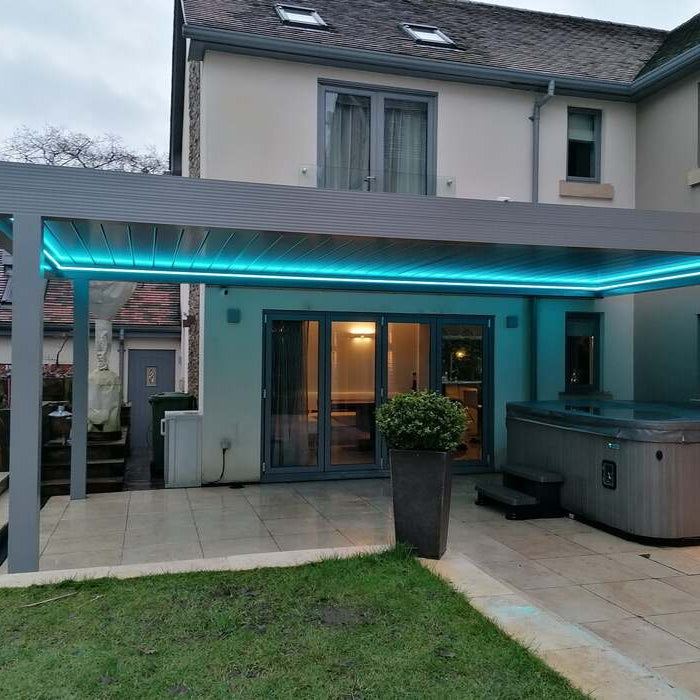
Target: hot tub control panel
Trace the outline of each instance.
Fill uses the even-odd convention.
[[[617,467],[616,462],[609,460],[603,460],[601,473],[602,475],[602,484],[604,488],[615,490],[617,485]]]

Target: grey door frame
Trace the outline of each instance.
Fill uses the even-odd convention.
[[[377,325],[377,337],[375,345],[375,407],[386,401],[387,377],[388,322],[428,323],[430,329],[430,387],[432,391],[441,391],[440,341],[443,326],[452,324],[477,325],[482,327],[483,337],[482,402],[482,460],[455,462],[455,473],[476,473],[493,470],[494,432],[494,328],[493,315],[459,315],[343,312],[325,311],[287,311],[265,310],[263,314],[263,353],[261,411],[261,481],[291,481],[388,476],[388,448],[377,432],[375,443],[375,463],[363,465],[330,465],[330,390],[330,330],[333,321],[354,320],[374,321]],[[273,320],[319,320],[319,403],[318,454],[316,467],[271,467],[271,430],[271,329]]]

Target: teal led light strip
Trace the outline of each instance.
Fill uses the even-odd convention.
[[[332,276],[292,275],[255,273],[209,272],[185,270],[160,270],[154,269],[66,265],[61,263],[45,249],[44,254],[59,271],[91,273],[90,272],[169,277],[192,277],[196,279],[229,279],[271,281],[316,282],[422,286],[434,286],[458,288],[485,288],[572,291],[594,293],[596,288],[587,286],[535,284],[521,283],[436,281],[428,280],[409,280],[397,278],[383,278]]]
[[[616,279],[625,280],[603,285],[597,284],[583,285],[507,282],[424,280],[412,280],[397,278],[354,277],[350,276],[324,276],[288,274],[216,272],[184,270],[163,270],[136,267],[132,268],[70,265],[59,262],[50,251],[45,249],[43,253],[55,268],[64,272],[73,272],[88,273],[92,272],[165,277],[190,277],[196,279],[231,279],[240,280],[305,282],[314,283],[320,282],[350,284],[399,285],[421,287],[508,289],[565,291],[595,294],[645,285],[691,279],[700,277],[700,271],[638,279],[628,280],[629,275],[623,275]],[[640,275],[649,274],[640,271]]]
[[[605,286],[598,287],[596,291],[604,292],[622,288],[651,284],[660,284],[660,283],[700,277],[700,271],[699,271],[680,274],[661,276],[654,278],[647,278],[618,283]]]

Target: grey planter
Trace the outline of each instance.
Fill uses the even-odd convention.
[[[445,452],[402,450],[391,450],[390,457],[396,541],[410,545],[417,555],[425,558],[440,559],[446,549],[450,508],[452,477],[452,465],[450,453]]]

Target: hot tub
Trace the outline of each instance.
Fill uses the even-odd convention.
[[[661,540],[679,540],[700,537],[700,409],[688,404],[669,404],[584,400],[511,403],[507,405],[508,461],[558,472],[566,479],[561,490],[561,506],[571,513],[638,538]]]

